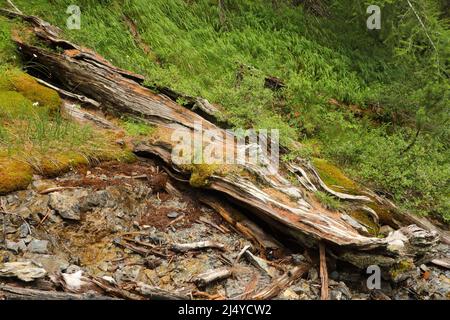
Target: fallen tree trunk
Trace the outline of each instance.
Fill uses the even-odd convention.
[[[95,293],[86,293],[78,294],[63,292],[52,291],[48,291],[26,288],[12,286],[10,285],[0,284],[0,299],[3,295],[7,300],[117,300],[117,299]]]
[[[319,177],[311,173],[311,169],[297,164],[297,171],[284,166],[274,173],[272,159],[265,157],[261,163],[255,164],[246,160],[238,165],[225,165],[219,170],[210,170],[201,183],[201,188],[212,190],[225,195],[239,205],[304,246],[317,248],[319,241],[326,241],[330,249],[337,248],[339,252],[345,252],[339,257],[353,263],[353,253],[373,256],[370,261],[359,259],[357,265],[362,267],[376,262],[378,258],[393,264],[406,257],[416,257],[421,260],[437,243],[437,234],[414,227],[402,229],[383,239],[363,235],[338,212],[329,210],[314,201],[307,194],[311,189],[324,187]],[[228,148],[228,139],[234,142],[236,137],[195,113],[179,105],[164,95],[157,94],[141,85],[143,77],[113,66],[103,58],[91,51],[59,38],[57,29],[35,17],[24,16],[18,13],[2,10],[10,16],[21,17],[33,25],[35,34],[51,48],[60,50],[51,50],[29,44],[16,35],[15,40],[24,60],[44,65],[50,76],[49,81],[74,93],[101,103],[100,109],[110,114],[120,116],[133,116],[155,127],[155,132],[149,140],[135,145],[135,152],[158,157],[181,180],[187,180],[191,177],[204,174],[202,165],[180,165],[173,161],[173,152],[177,142],[173,138],[174,133],[181,131],[187,137],[193,137],[208,130],[215,130],[223,138],[208,142],[215,148]],[[303,178],[303,187],[294,185],[285,177],[288,170]],[[347,200],[372,201],[368,196],[351,196],[341,193],[334,195]],[[232,144],[232,155],[240,151]],[[314,181],[319,181],[318,185],[314,185]]]

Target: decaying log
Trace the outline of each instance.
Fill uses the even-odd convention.
[[[98,102],[92,99],[90,99],[84,96],[75,94],[62,89],[55,86],[41,79],[37,78],[35,78],[37,82],[41,84],[58,92],[61,96],[79,101],[79,102],[91,105],[94,107],[99,108],[101,104]]]
[[[239,232],[251,240],[257,243],[263,250],[265,254],[276,257],[284,251],[283,247],[279,241],[266,232],[265,232],[255,223],[247,217],[219,198],[204,194],[199,194],[199,200],[212,208],[226,221],[231,225]]]
[[[210,249],[214,249],[225,250],[225,246],[222,244],[208,240],[207,241],[203,241],[192,243],[181,244],[179,243],[175,243],[171,245],[171,250],[178,252],[185,252],[195,250]]]
[[[176,174],[187,179],[193,170],[172,162],[172,152],[176,143],[172,139],[172,134],[177,130],[182,130],[188,138],[201,130],[195,125],[200,123],[203,130],[215,130],[221,134],[223,138],[210,143],[222,149],[224,141],[235,140],[233,135],[163,95],[157,94],[142,86],[143,77],[113,66],[105,59],[91,51],[59,38],[58,30],[38,18],[26,16],[6,11],[7,15],[20,17],[32,24],[36,35],[50,47],[63,49],[63,53],[28,44],[17,36],[14,39],[25,61],[31,60],[45,66],[51,76],[50,82],[56,83],[69,91],[101,102],[101,109],[113,115],[134,116],[157,128],[151,139],[135,146],[135,151],[141,155],[147,154],[158,157],[162,161]],[[267,157],[262,159],[261,164],[254,164],[248,161],[221,172],[212,172],[203,188],[215,191],[226,196],[234,202],[281,232],[307,247],[317,247],[320,241],[326,241],[329,249],[336,248],[351,255],[343,254],[339,256],[353,263],[352,253],[367,255],[371,255],[376,259],[396,263],[407,255],[417,257],[422,255],[413,251],[419,249],[415,244],[423,240],[421,248],[428,250],[437,243],[437,232],[429,232],[416,227],[415,231],[406,235],[409,229],[399,230],[396,237],[379,238],[363,235],[344,219],[341,213],[328,210],[307,197],[303,188],[291,184],[285,173],[287,169],[283,167],[275,173],[271,170],[276,165]],[[342,199],[367,202],[372,201],[371,197],[348,195],[333,191],[321,181],[313,167],[303,167],[304,171],[296,169],[303,175],[307,175],[302,184],[311,186],[313,180],[320,182],[314,188],[322,188]],[[357,265],[361,266],[365,260],[360,259]]]
[[[0,297],[3,296],[8,300],[117,300],[108,296],[101,295],[94,293],[87,293],[77,294],[64,292],[52,291],[48,291],[26,288],[12,286],[10,285],[0,284]]]
[[[63,99],[62,111],[68,116],[75,121],[81,123],[88,123],[86,122],[92,123],[101,128],[113,130],[118,130],[119,128],[104,118],[93,113],[82,109],[78,106],[71,103]]]
[[[208,271],[199,275],[194,279],[194,283],[199,287],[205,287],[210,284],[217,281],[223,280],[232,276],[232,270],[229,268],[224,267],[217,269]]]

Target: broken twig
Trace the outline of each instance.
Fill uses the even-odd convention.
[[[212,248],[213,249],[218,249],[224,251],[225,251],[225,246],[222,244],[208,240],[206,241],[196,242],[192,243],[182,244],[176,243],[172,244],[171,249],[172,250],[178,252],[185,252],[195,250],[208,249]]]
[[[228,268],[224,267],[218,269],[212,270],[201,274],[197,276],[194,280],[197,286],[202,287],[204,287],[214,282],[228,278],[233,275],[232,274],[232,270]]]

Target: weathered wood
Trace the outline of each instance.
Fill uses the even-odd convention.
[[[328,274],[326,260],[326,252],[325,245],[322,241],[319,245],[320,266],[321,289],[321,300],[329,300],[329,291],[328,278]]]
[[[142,295],[152,300],[189,300],[189,296],[184,294],[179,293],[161,289],[161,288],[150,286],[144,283],[140,282],[138,282],[135,289],[138,292]]]
[[[278,296],[281,292],[285,290],[297,280],[301,278],[303,274],[304,274],[310,269],[310,265],[304,265],[296,266],[291,270],[281,276],[275,280],[268,286],[257,293],[251,296],[251,299],[258,300],[265,300],[274,298]]]
[[[48,291],[26,288],[12,286],[10,285],[0,284],[0,297],[3,296],[8,300],[115,300],[117,299],[95,293],[87,293],[77,294],[64,292],[52,291]]]
[[[256,224],[247,217],[219,198],[204,194],[199,194],[198,196],[200,201],[214,209],[221,217],[239,232],[249,239],[258,244],[265,254],[276,257],[284,251],[282,244]]]
[[[197,286],[202,287],[204,287],[208,285],[217,281],[223,280],[232,276],[232,270],[229,268],[224,267],[217,269],[208,271],[197,276],[194,280]]]
[[[446,258],[435,259],[431,260],[431,263],[435,265],[443,268],[450,269],[450,258],[448,257],[444,257]]]
[[[58,92],[61,96],[79,101],[79,102],[92,105],[94,107],[99,108],[101,104],[98,102],[92,99],[90,99],[84,96],[75,94],[62,89],[43,80],[38,78],[35,78],[37,82],[41,84]]]
[[[24,16],[21,17],[35,25],[35,33],[50,46],[64,49],[63,54],[31,45],[16,37],[15,40],[24,59],[44,65],[51,75],[51,82],[60,84],[71,91],[97,101],[101,101],[101,109],[111,114],[134,116],[158,128],[152,139],[135,146],[135,151],[141,154],[148,154],[159,157],[175,173],[186,179],[193,170],[176,164],[172,160],[172,151],[175,143],[170,139],[175,130],[181,130],[191,137],[199,130],[195,123],[201,123],[203,130],[215,130],[222,134],[223,140],[219,139],[213,143],[220,146],[228,138],[236,138],[229,133],[195,113],[179,105],[165,96],[157,94],[140,85],[142,77],[113,66],[103,58],[91,51],[59,38],[57,32],[41,19]],[[270,159],[264,158],[261,164],[254,164],[246,161],[223,174],[213,172],[203,187],[226,195],[235,202],[279,230],[285,235],[291,237],[305,246],[317,247],[319,241],[324,240],[329,244],[329,249],[333,246],[352,251],[392,258],[393,264],[406,255],[415,255],[411,250],[417,249],[409,244],[410,240],[414,244],[417,233],[413,233],[412,237],[394,238],[388,237],[383,239],[362,235],[337,212],[328,210],[316,203],[310,202],[303,189],[291,184],[284,173],[284,167],[277,172],[272,172],[273,164]],[[361,201],[372,201],[369,197],[348,195],[335,192],[322,183],[314,169],[304,171],[314,172],[303,182],[319,181],[319,186],[338,197],[348,200]],[[428,246],[434,246],[437,235],[433,232],[427,232]],[[400,241],[407,250],[398,250]]]
[[[91,123],[98,127],[106,129],[115,130],[121,130],[112,123],[106,120],[106,119],[91,112],[89,112],[63,99],[62,111],[69,117],[75,121],[81,123]]]
[[[222,244],[208,240],[204,241],[202,241],[193,243],[189,243],[183,244],[179,243],[175,243],[171,245],[171,250],[178,252],[185,252],[195,250],[210,249],[214,249],[225,250],[225,246]]]

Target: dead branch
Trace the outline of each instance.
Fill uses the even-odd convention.
[[[326,262],[326,251],[324,243],[321,242],[319,245],[320,257],[320,268],[321,288],[321,299],[324,300],[329,300],[329,291],[328,278],[328,274]]]

